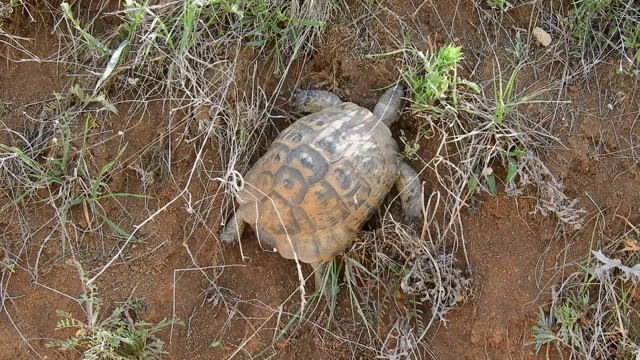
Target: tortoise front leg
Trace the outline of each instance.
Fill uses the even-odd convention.
[[[422,189],[417,172],[407,164],[402,162],[399,170],[400,174],[395,183],[395,186],[399,194],[401,200],[404,216],[407,221],[413,221],[422,218],[423,204]]]
[[[242,234],[245,227],[246,223],[239,214],[237,211],[230,220],[226,224],[219,236],[219,240],[228,243],[237,242]]]

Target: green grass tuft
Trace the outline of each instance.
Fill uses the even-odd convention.
[[[572,36],[578,39],[580,46],[579,57],[591,58],[605,52],[609,48],[617,49],[630,62],[640,65],[640,6],[633,1],[611,0],[573,0],[573,7],[567,19],[568,28]]]

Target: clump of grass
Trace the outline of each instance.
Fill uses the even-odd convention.
[[[421,358],[430,352],[426,334],[436,322],[447,322],[446,315],[468,301],[473,295],[473,282],[468,273],[459,268],[450,249],[445,247],[441,238],[429,236],[426,230],[416,235],[408,227],[387,216],[383,216],[381,229],[363,234],[343,258],[344,273],[343,285],[349,299],[351,319],[355,324],[362,324],[355,329],[347,327],[349,320],[343,319],[340,324],[342,336],[357,345],[356,352],[373,351],[372,355],[383,358],[393,358],[398,355],[410,358]],[[433,217],[429,216],[422,228],[436,227]]]
[[[618,50],[621,56],[630,64],[640,65],[640,7],[633,2],[617,0],[574,0],[572,3],[573,7],[566,21],[571,35],[579,41],[579,51],[578,56],[582,59],[598,59],[611,48]]]
[[[546,311],[540,308],[537,323],[532,329],[533,337],[531,343],[535,348],[536,353],[544,347],[554,346],[568,349],[573,357],[583,359],[635,359],[640,352],[640,334],[638,327],[640,316],[636,307],[638,290],[637,286],[640,279],[640,255],[640,233],[636,227],[628,232],[613,239],[602,238],[595,246],[600,249],[590,251],[589,255],[576,263],[577,269],[566,278],[559,286],[554,288],[551,307]]]
[[[498,181],[502,180],[509,194],[518,195],[525,186],[533,184],[541,195],[537,207],[546,215],[550,209],[562,221],[576,229],[580,227],[580,210],[573,207],[575,203],[560,195],[563,191],[561,182],[553,177],[541,161],[536,161],[537,166],[530,166],[532,160],[557,140],[535,119],[520,111],[521,105],[539,103],[544,91],[538,90],[526,94],[518,93],[517,78],[524,65],[517,64],[505,80],[503,72],[498,64],[493,80],[484,86],[462,79],[456,72],[463,59],[460,46],[446,45],[438,49],[425,52],[410,48],[404,51],[414,65],[405,71],[404,75],[412,90],[411,112],[419,121],[418,128],[425,128],[442,139],[438,153],[429,165],[433,167],[440,184],[449,190],[450,198],[445,201],[450,215],[455,218],[463,206],[468,206],[467,201],[478,191],[487,191],[495,196],[498,188]],[[495,170],[499,167],[506,169],[506,174],[502,179],[498,179]],[[456,153],[450,153],[447,147],[453,145]],[[494,94],[485,94],[487,89],[492,89]]]
[[[126,237],[130,235],[110,219],[99,203],[107,199],[125,196],[138,197],[140,195],[121,193],[110,193],[104,180],[114,171],[127,145],[122,146],[112,160],[102,165],[101,169],[93,169],[89,151],[89,141],[90,133],[97,125],[95,116],[100,116],[102,112],[115,113],[115,109],[103,95],[90,96],[78,86],[74,86],[65,94],[58,94],[55,100],[46,103],[43,108],[41,120],[32,122],[35,126],[23,134],[11,130],[14,139],[13,144],[0,143],[0,172],[3,176],[0,182],[0,190],[13,201],[4,205],[0,210],[5,211],[8,207],[23,204],[29,204],[31,200],[44,201],[53,206],[59,219],[61,240],[64,249],[68,244],[67,226],[72,208],[83,206],[87,224],[93,224],[96,218],[114,230],[118,234]],[[79,121],[82,127],[79,142],[75,137],[76,126]]]
[[[117,360],[140,359],[160,359],[167,353],[163,348],[165,343],[157,337],[157,333],[174,324],[182,324],[179,320],[175,319],[170,320],[164,319],[157,324],[149,323],[139,319],[140,313],[145,309],[144,302],[140,299],[129,299],[115,307],[107,317],[102,316],[103,301],[98,295],[97,286],[93,283],[89,282],[81,265],[77,262],[73,261],[80,275],[84,293],[76,300],[83,308],[86,316],[85,320],[79,320],[71,313],[64,311],[58,310],[57,315],[62,318],[57,323],[56,330],[75,330],[74,335],[62,340],[54,340],[47,343],[47,347],[53,347],[65,352],[72,351],[82,353],[81,359],[110,359]]]

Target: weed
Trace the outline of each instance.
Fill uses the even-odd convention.
[[[465,302],[470,298],[473,288],[471,279],[466,277],[462,270],[455,266],[453,254],[443,248],[431,249],[425,252],[429,248],[423,246],[412,252],[408,260],[406,272],[400,284],[404,294],[418,296],[421,302],[429,303],[434,317],[438,320],[445,321],[445,314],[454,309],[460,304]]]
[[[143,301],[139,299],[129,299],[115,307],[111,314],[105,318],[101,318],[102,313],[103,301],[98,295],[97,285],[89,282],[80,264],[75,261],[71,261],[79,272],[84,292],[76,301],[84,308],[87,318],[83,320],[76,319],[71,313],[59,310],[55,313],[62,319],[57,322],[56,330],[75,329],[74,335],[64,340],[54,340],[48,343],[47,347],[54,347],[64,352],[73,351],[78,351],[82,353],[82,359],[112,359],[116,360],[139,359],[159,359],[167,352],[163,350],[164,342],[157,338],[156,334],[171,325],[183,323],[176,319],[169,320],[165,318],[155,325],[138,319],[139,314],[145,307]]]
[[[513,4],[508,1],[504,0],[488,0],[487,3],[491,8],[498,9],[502,11],[507,11],[513,8]]]
[[[512,41],[513,47],[507,50],[513,55],[509,59],[512,66],[516,66],[523,63],[527,60],[529,52],[529,46],[526,41],[522,37],[522,31],[517,31],[513,40]]]
[[[634,229],[614,239],[601,238],[595,246],[601,246],[603,250],[592,250],[588,256],[577,263],[577,270],[569,275],[553,293],[553,302],[547,313],[540,307],[537,324],[532,328],[533,338],[531,343],[538,353],[543,346],[552,345],[569,348],[572,357],[594,359],[635,358],[640,351],[640,334],[637,329],[638,312],[634,306],[640,272],[636,265],[640,259],[637,252],[640,248],[638,240],[638,231]]]
[[[71,8],[69,4],[63,1],[60,6],[63,15],[65,20],[68,21],[70,27],[71,27],[80,33],[80,38],[89,49],[96,52],[98,57],[103,57],[103,56],[111,54],[111,51],[100,41],[93,36],[81,26],[80,22],[74,16],[72,12]]]
[[[506,188],[507,193],[513,196],[518,196],[522,195],[522,188],[530,184],[536,185],[537,193],[537,201],[535,212],[540,212],[544,217],[553,214],[563,223],[568,225],[575,230],[581,229],[583,220],[582,217],[586,211],[577,207],[578,200],[569,198],[563,191],[564,186],[561,181],[556,178],[539,157],[534,152],[528,151],[526,154],[517,154],[517,160],[509,160],[509,171],[507,177],[508,182]],[[517,174],[518,182],[514,181]]]
[[[0,248],[0,255],[2,255],[2,259],[0,259],[0,273],[8,272],[13,273],[16,265],[16,261],[14,259],[10,258],[7,252]]]
[[[610,48],[617,49],[623,57],[627,59],[629,63],[635,63],[636,66],[640,65],[640,7],[632,2],[617,0],[573,0],[573,7],[567,19],[568,28],[572,36],[577,38],[580,46],[578,56],[582,59],[597,59]]]
[[[515,83],[519,69],[517,66],[512,72],[506,84],[504,84],[501,74],[496,74],[495,77],[494,91],[495,107],[493,114],[493,119],[497,125],[503,125],[504,120],[515,110],[519,104],[524,103],[534,97],[532,96],[527,96],[521,99],[514,99]]]
[[[475,91],[479,91],[478,86],[457,76],[457,70],[462,59],[461,47],[457,47],[449,44],[442,47],[436,51],[430,52],[424,52],[414,49],[409,51],[418,57],[419,64],[416,69],[411,68],[404,73],[410,84],[414,96],[411,105],[412,109],[417,112],[432,112],[441,113],[445,111],[456,113],[459,106],[459,91],[458,86],[466,85]]]
[[[399,138],[404,146],[403,153],[406,159],[417,159],[417,155],[420,148],[419,139],[429,138],[431,134],[425,133],[426,132],[423,128],[419,128],[417,133],[413,139],[408,139],[405,134],[403,130],[400,130],[400,134]]]

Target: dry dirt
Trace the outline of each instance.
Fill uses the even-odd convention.
[[[177,200],[138,233],[142,241],[125,251],[123,260],[110,267],[97,283],[107,305],[131,296],[145,298],[149,309],[140,316],[152,323],[176,313],[186,324],[160,333],[169,353],[168,359],[227,359],[247,337],[262,327],[234,358],[265,358],[257,354],[271,341],[279,304],[283,303],[298,286],[295,263],[260,249],[250,229],[244,234],[243,251],[250,260],[242,261],[238,247],[220,246],[214,235],[219,229],[220,218],[209,219],[212,229],[194,228],[183,202]],[[467,248],[476,286],[474,299],[448,314],[448,323],[436,325],[429,335],[430,346],[437,359],[539,359],[528,344],[538,307],[548,303],[547,285],[558,278],[554,271],[544,271],[573,258],[585,255],[590,245],[593,223],[587,221],[585,230],[571,235],[558,230],[556,218],[533,214],[535,193],[516,199],[506,196],[500,187],[498,196],[480,195],[477,211],[464,213]],[[543,160],[564,183],[568,196],[580,199],[579,205],[587,210],[587,219],[602,211],[613,232],[625,226],[621,215],[636,225],[640,220],[640,167],[621,158],[640,137],[636,123],[639,104],[636,78],[616,74],[616,64],[603,64],[581,84],[567,84],[566,100],[572,101],[563,114],[558,112],[554,132],[564,143]],[[0,319],[0,359],[72,358],[76,355],[59,353],[45,346],[50,339],[70,335],[54,331],[58,319],[55,310],[66,310],[82,317],[82,308],[61,293],[77,297],[82,290],[75,269],[64,261],[58,240],[46,241],[44,236],[52,226],[53,209],[42,201],[20,216],[35,232],[6,290],[6,308]],[[307,74],[322,72],[331,80],[324,88],[338,91],[342,97],[372,109],[381,88],[396,77],[398,64],[388,59],[376,60],[360,57],[369,47],[387,49],[389,35],[375,19],[362,18],[354,47],[351,23],[346,20],[328,27],[325,42],[302,71]],[[484,45],[478,30],[479,16],[467,2],[441,2],[435,7],[427,5],[414,15],[418,3],[390,0],[382,3],[439,44],[446,42],[450,30],[469,53],[462,74],[490,80],[491,64],[477,63],[473,53]],[[24,126],[26,105],[49,98],[69,85],[62,67],[49,63],[6,61],[0,62],[0,102],[10,105],[0,114],[3,121],[19,130]],[[167,109],[152,104],[149,113],[134,123],[125,121],[123,116],[111,116],[90,138],[96,169],[114,156],[122,139],[112,134],[123,131],[128,147],[123,158],[132,160],[150,142],[150,134],[160,133]],[[120,205],[106,201],[105,210],[115,215],[123,225],[138,223],[177,195],[185,181],[183,175],[195,157],[191,150],[178,150],[173,171],[175,182],[167,181],[153,190],[153,200],[120,199]],[[24,12],[13,13],[4,28],[12,34],[33,39],[27,47],[42,59],[57,51],[50,15],[40,14],[33,23]],[[290,344],[281,343],[273,358],[344,359],[346,347],[336,343],[322,343],[315,329],[305,326]],[[115,245],[87,235],[76,250],[86,270],[99,268],[117,252]],[[220,266],[216,283],[239,302],[215,305],[204,301],[208,283],[199,271],[181,271],[194,266],[185,243],[202,268]],[[112,192],[143,193],[140,181],[134,170],[125,170],[108,180]],[[21,241],[16,213],[0,218],[1,244],[8,248]],[[502,26],[528,28],[529,14],[526,8],[515,9]],[[33,265],[38,254],[41,262],[37,281],[23,269]],[[196,197],[217,191],[198,184],[190,189]],[[398,25],[382,11],[378,19],[396,31]],[[350,17],[365,13],[360,2],[353,2]],[[547,75],[532,73],[522,82],[544,81]],[[429,159],[430,143],[422,144],[420,156]],[[3,59],[16,55],[0,43]],[[81,209],[74,213],[74,220],[81,224],[85,219]],[[391,130],[412,130],[409,121]],[[427,47],[427,38],[415,39],[417,47]],[[431,187],[434,180],[425,175],[422,180]],[[229,310],[238,314],[227,324]],[[217,158],[212,157],[208,166],[215,169]],[[220,339],[224,347],[209,346]],[[507,37],[496,46],[507,47]],[[543,71],[554,72],[552,62]],[[126,106],[119,107],[120,114],[127,112]]]

